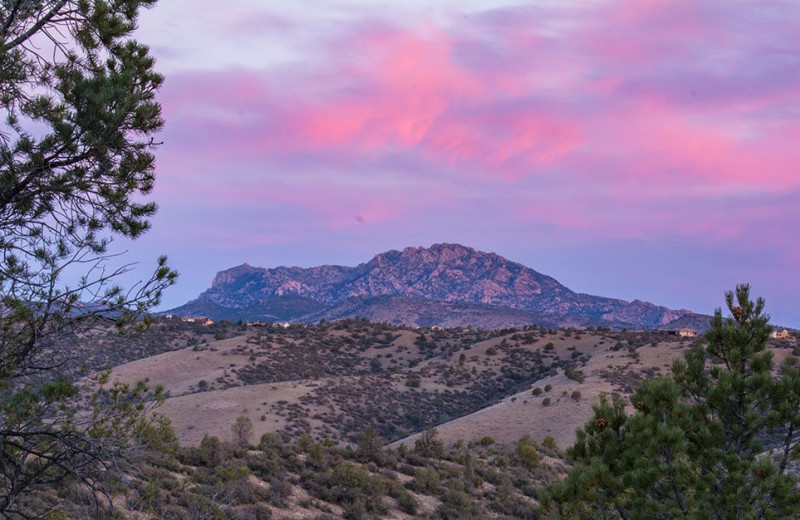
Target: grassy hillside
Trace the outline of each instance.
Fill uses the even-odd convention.
[[[382,440],[373,434],[362,435],[354,448],[344,448],[328,443],[318,443],[305,434],[295,439],[268,433],[248,445],[222,441],[215,437],[205,437],[198,447],[175,448],[168,453],[142,458],[128,473],[125,482],[116,482],[111,493],[119,515],[126,518],[184,520],[215,518],[250,520],[275,519],[434,519],[537,518],[537,492],[545,483],[564,475],[569,466],[562,461],[562,453],[548,441],[543,445],[526,438],[512,445],[499,445],[487,436],[481,442],[459,445],[446,450],[433,431],[412,448],[381,449]],[[86,493],[80,486],[72,485],[60,491],[60,506],[45,518],[80,518],[103,517],[104,511],[85,507]],[[45,499],[53,490],[44,489],[30,497],[32,510],[37,511],[37,501]]]
[[[414,329],[356,320],[289,326],[253,326],[224,322],[207,326],[161,317],[143,334],[122,338],[111,331],[73,351],[72,370],[94,371],[115,364],[110,379],[128,383],[142,379],[165,387],[169,397],[159,410],[171,420],[176,437],[158,439],[164,449],[140,453],[126,471],[126,482],[111,483],[113,502],[130,518],[305,518],[318,520],[340,518],[499,518],[537,519],[538,489],[569,471],[570,463],[562,450],[573,442],[575,429],[591,416],[591,408],[601,394],[630,394],[641,381],[667,371],[672,360],[695,341],[661,332],[616,332],[605,330],[550,330]],[[48,518],[82,518],[103,515],[78,505],[86,502],[85,489],[73,482],[52,497],[65,515]],[[787,340],[771,340],[770,347],[777,361],[800,349],[795,335]],[[43,495],[28,496],[33,510]],[[53,495],[52,488],[36,492]]]
[[[161,409],[171,419],[182,443],[197,445],[205,433],[225,437],[233,420],[242,413],[253,421],[257,435],[269,432],[293,436],[309,434],[314,440],[350,444],[368,427],[374,427],[390,443],[437,425],[448,444],[489,433],[510,442],[527,433],[539,439],[551,434],[563,445],[572,443],[575,428],[591,413],[591,405],[601,393],[629,394],[640,381],[668,370],[670,362],[694,341],[658,332],[615,332],[604,330],[549,330],[413,329],[353,320],[307,325],[250,327],[222,322],[208,327],[163,319],[137,340],[140,347],[123,350],[126,355],[162,353],[115,366],[111,378],[128,383],[141,379],[164,386],[170,397]],[[796,339],[774,343],[777,356],[794,348]],[[91,359],[112,357],[104,345],[104,357],[92,351]]]

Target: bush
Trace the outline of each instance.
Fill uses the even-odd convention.
[[[340,462],[333,469],[326,482],[317,480],[317,484],[327,484],[328,488],[320,487],[314,491],[323,500],[330,501],[345,506],[344,518],[365,518],[364,513],[369,512],[377,512],[383,507],[381,501],[387,490],[386,481],[379,477],[374,477],[362,468],[346,462]],[[312,475],[312,479],[318,478]]]
[[[482,437],[479,441],[480,446],[489,446],[495,443],[495,439],[491,436],[486,436]]]
[[[540,459],[539,453],[530,437],[526,435],[517,443],[516,449],[518,457],[524,466],[531,468],[538,466]]]
[[[415,443],[414,452],[424,457],[433,458],[441,458],[444,453],[444,446],[442,441],[438,437],[438,431],[434,428],[429,428],[421,433],[420,438]]]
[[[542,404],[545,408],[546,407],[550,406],[551,402],[551,399],[548,397],[543,399]]]
[[[581,399],[582,396],[580,391],[576,390],[572,392],[571,397],[572,399],[577,401]]]
[[[539,387],[537,387],[532,390],[532,395],[537,396],[542,394],[543,392],[543,390]]]
[[[410,483],[410,488],[418,492],[433,495],[438,494],[441,490],[441,480],[437,472],[433,468],[428,467],[417,470],[415,473],[414,478]]]
[[[553,437],[548,435],[543,439],[542,443],[543,447],[549,449],[553,450],[557,450],[558,446],[556,441]]]
[[[455,490],[449,490],[442,499],[442,502],[436,512],[436,517],[445,520],[461,520],[478,517],[479,511],[470,496],[461,491]]]
[[[384,462],[383,449],[384,442],[379,433],[374,427],[370,426],[363,432],[359,436],[355,454],[358,459],[363,462],[373,462],[380,465]]]
[[[421,382],[420,378],[416,377],[408,377],[406,380],[405,385],[410,388],[418,388],[421,386]]]
[[[201,464],[208,467],[215,467],[222,464],[227,456],[227,449],[217,436],[210,436],[206,434],[202,439],[198,450]]]
[[[565,367],[565,375],[568,379],[582,383],[585,381],[585,377],[582,371],[575,369],[572,365]]]
[[[417,514],[418,508],[418,502],[409,492],[402,490],[397,497],[398,508],[405,513],[413,516]]]
[[[258,444],[259,449],[267,451],[268,450],[276,448],[283,448],[283,442],[280,437],[280,436],[274,433],[267,432],[262,435]]]
[[[272,513],[271,509],[267,506],[262,504],[257,504],[250,509],[250,517],[256,520],[267,520],[272,518]]]

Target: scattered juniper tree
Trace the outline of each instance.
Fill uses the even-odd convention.
[[[244,447],[248,446],[254,435],[254,427],[251,419],[245,415],[239,415],[232,425],[231,428],[235,444],[240,447]]]
[[[113,237],[136,238],[146,231],[157,206],[146,199],[154,183],[153,135],[163,124],[154,94],[162,82],[147,48],[131,38],[140,9],[154,4],[154,0],[5,0],[0,3],[0,256],[0,516],[12,518],[29,514],[19,500],[39,485],[71,481],[98,492],[108,470],[120,463],[121,454],[155,427],[147,415],[153,395],[144,385],[117,385],[89,396],[62,373],[73,346],[95,332],[114,325],[123,332],[158,301],[162,290],[173,282],[176,275],[161,257],[151,277],[126,291],[119,287],[119,277],[131,269],[109,251]]]
[[[739,285],[734,292],[725,293],[729,318],[718,308],[705,337],[673,365],[670,375],[643,383],[630,399],[636,413],[629,415],[621,398],[603,399],[594,408],[593,418],[577,432],[577,442],[570,452],[579,464],[565,480],[549,487],[543,494],[544,509],[553,518],[619,519],[660,518],[722,519],[798,518],[800,499],[795,476],[788,470],[791,461],[800,456],[800,371],[796,358],[789,357],[775,374],[772,353],[765,347],[771,330],[762,299],[751,301],[749,285]]]

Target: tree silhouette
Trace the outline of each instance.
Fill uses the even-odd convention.
[[[174,282],[176,276],[162,257],[150,277],[126,291],[118,285],[120,276],[132,269],[108,250],[114,237],[136,238],[146,231],[157,206],[145,198],[154,185],[153,135],[163,124],[154,95],[162,80],[146,47],[131,38],[140,8],[154,4],[153,0],[8,0],[0,4],[0,280],[0,514],[26,516],[17,498],[39,485],[73,479],[98,491],[127,448],[153,432],[154,422],[146,417],[154,396],[145,385],[113,385],[89,396],[61,372],[74,346],[99,330],[107,331],[112,325],[125,332],[158,301],[162,290]]]
[[[594,409],[594,417],[578,433],[577,441],[570,453],[580,464],[564,481],[551,485],[543,494],[544,509],[554,518],[671,518],[718,519],[795,518],[800,509],[800,500],[795,477],[787,471],[789,462],[800,454],[798,430],[800,423],[800,371],[796,357],[786,359],[775,376],[772,353],[765,347],[771,330],[763,299],[751,300],[749,285],[740,285],[726,295],[727,319],[718,308],[705,337],[673,365],[670,375],[643,383],[630,399],[636,412],[628,416],[621,398],[603,399]]]

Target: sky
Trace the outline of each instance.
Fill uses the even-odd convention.
[[[216,272],[246,262],[260,267],[358,264],[385,250],[452,242],[499,254],[555,278],[575,291],[711,313],[737,283],[750,282],[754,295],[764,296],[774,323],[800,327],[800,144],[800,1],[608,0],[519,2],[491,0],[386,1],[352,0],[284,1],[228,0],[222,10],[216,0],[164,0],[142,15],[137,37],[150,47],[166,80],[159,97],[167,125],[158,136],[156,200],[160,208],[150,232],[134,244],[117,244],[146,271],[158,254],[167,254],[181,281],[164,295],[163,310],[182,304],[207,288]]]

